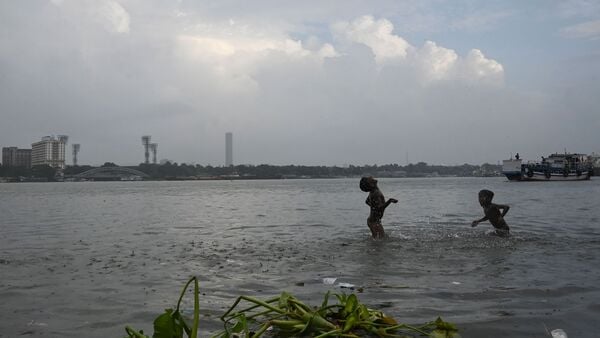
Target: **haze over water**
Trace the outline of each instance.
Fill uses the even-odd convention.
[[[365,289],[358,297],[371,307],[380,309],[404,323],[422,323],[440,316],[459,325],[463,337],[548,337],[547,329],[563,328],[571,337],[597,337],[600,308],[600,254],[600,179],[584,182],[512,183],[503,178],[431,178],[423,179],[380,179],[379,185],[386,198],[396,197],[400,202],[389,207],[382,221],[390,239],[373,242],[365,222],[369,211],[356,179],[248,181],[32,183],[0,185],[0,337],[31,336],[58,337],[121,337],[127,324],[151,334],[153,319],[166,308],[174,306],[182,286],[192,274],[200,278],[202,316],[200,325],[202,338],[220,329],[218,318],[238,296],[244,294],[266,298],[287,290],[310,304],[319,304],[326,290],[352,292],[334,285],[325,285],[322,278],[335,277],[338,283],[350,283]],[[512,206],[506,218],[513,235],[507,239],[490,235],[492,228],[487,221],[472,229],[470,222],[483,216],[477,201],[477,192],[485,187],[495,192],[494,202]],[[186,303],[186,314],[191,310],[191,296]]]

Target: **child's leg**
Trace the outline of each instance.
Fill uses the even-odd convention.
[[[374,220],[370,218],[369,218],[367,222],[368,226],[372,233],[372,237],[375,238],[384,238],[385,236],[385,232],[380,220]]]

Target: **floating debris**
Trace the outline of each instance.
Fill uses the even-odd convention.
[[[323,278],[323,283],[327,285],[332,285],[336,282],[337,278]]]
[[[553,338],[568,338],[568,337],[565,331],[561,329],[556,329],[551,331],[551,334]]]

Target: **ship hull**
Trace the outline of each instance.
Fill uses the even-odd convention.
[[[505,172],[504,175],[511,181],[518,181],[522,180],[522,176],[521,172]]]
[[[569,173],[566,175],[563,173],[555,173],[533,172],[533,174],[528,174],[524,172],[519,174],[511,173],[505,173],[505,176],[511,181],[582,181],[590,179],[591,173],[587,171],[586,172],[576,173],[577,172]]]

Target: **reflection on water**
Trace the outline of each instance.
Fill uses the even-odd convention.
[[[545,337],[542,323],[552,328],[554,323],[575,336],[591,338],[582,320],[599,315],[599,254],[600,181],[544,184],[511,183],[499,178],[479,179],[442,178],[438,179],[380,179],[380,184],[387,197],[395,197],[401,202],[388,208],[382,222],[391,238],[374,242],[366,225],[368,207],[364,204],[365,194],[358,189],[358,180],[293,180],[269,181],[163,182],[28,184],[0,184],[0,262],[1,336],[35,335],[42,336],[122,336],[125,323],[150,331],[154,316],[175,302],[181,287],[190,275],[200,276],[202,295],[202,336],[219,328],[218,317],[241,294],[267,297],[287,289],[305,301],[317,303],[327,290],[346,291],[322,282],[323,278],[336,277],[337,281],[363,287],[360,297],[366,304],[383,309],[404,322],[424,322],[441,315],[467,328],[463,337],[476,336],[482,326],[488,337],[499,337],[512,330],[529,337]],[[477,202],[477,192],[484,187],[496,192],[495,201],[512,206],[506,218],[513,235],[506,239],[491,235],[492,227],[485,222],[472,229],[469,223],[483,214]],[[498,319],[508,323],[508,332],[495,326]]]

